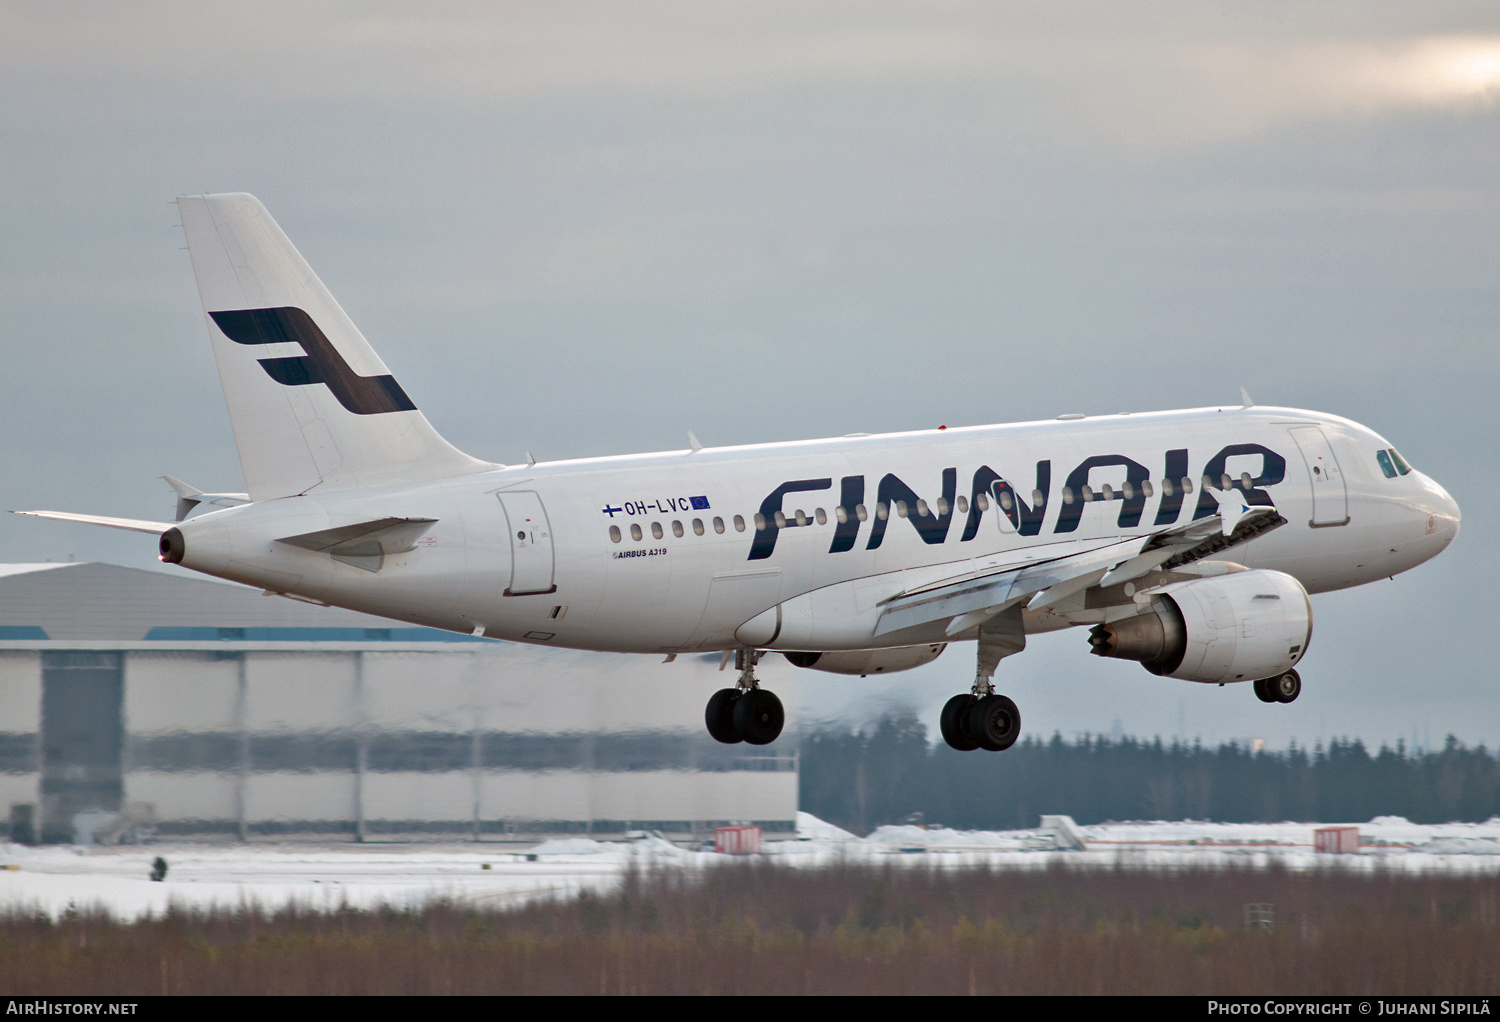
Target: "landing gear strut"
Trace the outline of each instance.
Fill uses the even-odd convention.
[[[980,624],[976,677],[970,693],[953,696],[945,705],[940,717],[940,729],[946,744],[959,751],[970,751],[980,748],[992,751],[1002,751],[1012,746],[1020,735],[1021,723],[1019,711],[1012,699],[994,692],[992,679],[999,660],[1024,650],[1025,640],[1021,606],[1016,605]]]
[[[754,745],[765,745],[774,741],[783,730],[785,715],[781,701],[771,692],[761,689],[754,675],[754,668],[761,654],[754,650],[738,650],[735,657],[736,665],[740,672],[737,687],[721,689],[711,697],[706,707],[705,720],[710,736],[724,744],[744,742]]]
[[[1289,670],[1272,678],[1258,680],[1253,683],[1254,692],[1261,701],[1266,702],[1290,703],[1296,700],[1300,694],[1301,688],[1300,675],[1294,670]]]

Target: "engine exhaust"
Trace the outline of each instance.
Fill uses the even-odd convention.
[[[1186,628],[1179,608],[1168,596],[1153,599],[1149,612],[1111,623],[1098,625],[1090,630],[1089,639],[1092,653],[1099,656],[1138,661],[1154,674],[1165,675],[1176,669],[1181,663],[1186,651]]]

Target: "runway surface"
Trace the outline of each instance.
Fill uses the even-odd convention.
[[[534,900],[613,891],[630,866],[691,871],[712,868],[733,858],[701,847],[689,848],[643,832],[621,842],[569,837],[531,846],[506,843],[152,844],[106,847],[0,845],[0,911],[49,914],[100,909],[125,919],[164,914],[172,905],[199,910],[256,906],[269,911],[293,904],[317,909],[419,906],[439,898],[498,908]],[[1313,850],[1313,823],[1225,824],[1202,822],[1137,822],[990,832],[888,825],[862,839],[806,814],[799,814],[797,839],[766,841],[761,856],[792,867],[816,867],[843,861],[915,866],[1039,869],[1058,862],[1080,867],[1164,869],[1235,864],[1307,869],[1461,873],[1500,873],[1500,817],[1478,824],[1417,825],[1391,816],[1360,823],[1360,852],[1324,855]],[[161,883],[148,879],[157,856],[167,859],[169,873]]]

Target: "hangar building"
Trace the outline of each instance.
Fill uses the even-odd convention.
[[[665,665],[652,658],[548,649],[465,636],[260,594],[246,587],[97,563],[0,564],[0,834],[13,840],[57,842],[166,837],[502,840],[560,833],[617,834],[635,828],[696,837],[723,823],[757,823],[769,832],[794,832],[797,803],[796,740],[790,731],[772,747],[719,746],[704,731],[702,713],[708,694],[732,679],[700,656]]]

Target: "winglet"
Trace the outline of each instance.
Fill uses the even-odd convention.
[[[1240,392],[1242,399],[1242,407],[1247,409],[1255,406],[1254,403],[1244,386],[1240,386]]]
[[[695,453],[702,450],[703,446],[693,432],[690,429],[687,434],[690,444],[691,451]]]

